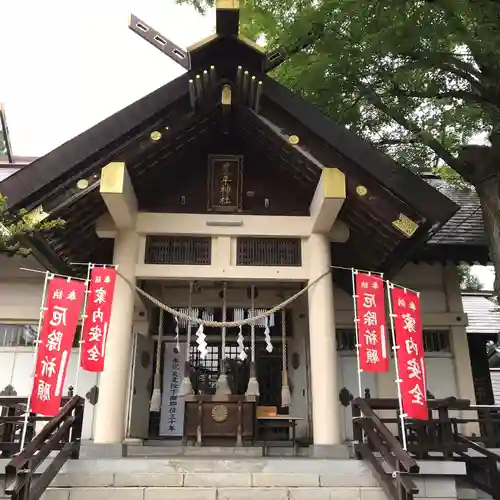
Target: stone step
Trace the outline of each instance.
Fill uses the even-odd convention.
[[[360,474],[347,473],[290,472],[188,472],[182,469],[175,472],[125,472],[88,474],[84,473],[62,473],[56,477],[51,486],[63,488],[78,487],[90,487],[94,488],[107,487],[135,487],[146,488],[153,487],[174,488],[179,487],[198,488],[203,487],[226,488],[234,488],[319,487],[337,487],[348,488],[375,487],[379,486],[372,474],[368,471]]]
[[[153,445],[135,445],[126,447],[126,456],[131,457],[164,457],[177,456],[224,457],[263,457],[263,447],[227,447],[205,446],[201,447],[173,445],[168,446]],[[291,448],[289,451],[292,452]]]
[[[377,481],[365,463],[350,459],[271,458],[273,457],[217,459],[183,457],[179,458],[132,458],[110,459],[83,459],[67,462],[46,493],[42,500],[248,500],[387,500]],[[428,471],[414,479],[420,489],[419,500],[430,499],[448,500],[457,499],[456,474],[447,474],[442,471],[435,475]],[[47,461],[39,468],[40,473],[51,463]],[[440,462],[433,467],[438,471]]]
[[[154,444],[150,443],[143,444],[141,440],[129,440],[125,444],[102,445],[87,442],[81,443],[80,458],[92,458],[96,459],[105,458],[138,457],[148,458],[153,457],[205,457],[210,456],[211,458],[252,457],[256,458],[264,455],[264,446],[243,446],[239,447],[233,446],[183,446],[177,441],[159,441]],[[289,443],[272,442],[265,446],[266,456],[273,457],[290,457],[294,456],[303,457],[337,459],[345,459],[352,458],[352,448],[346,445],[338,445],[325,447],[298,447],[295,451]]]
[[[223,487],[218,488],[212,487],[174,487],[170,488],[152,487],[147,488],[137,487],[103,487],[99,488],[79,487],[70,489],[66,488],[52,488],[46,491],[41,500],[253,500],[257,499],[262,500],[389,500],[380,487],[357,488],[340,487],[277,487],[273,488]]]
[[[130,457],[117,459],[81,459],[67,462],[61,471],[62,474],[92,475],[105,473],[109,474],[122,473],[128,475],[132,473],[166,473],[170,474],[203,473],[250,473],[285,473],[289,474],[304,473],[318,475],[339,474],[357,477],[372,476],[364,462],[350,459],[333,459],[287,458],[264,457],[256,458],[245,458],[233,457],[225,459],[221,458],[194,457],[134,458]]]

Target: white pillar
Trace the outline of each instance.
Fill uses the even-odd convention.
[[[313,439],[314,445],[333,445],[341,443],[340,420],[340,411],[338,399],[338,376],[334,308],[333,283],[330,276],[325,276],[308,290],[308,294],[311,390],[313,425]],[[309,266],[309,278],[311,282],[328,270],[331,264],[330,241],[324,234],[311,234],[308,244]]]
[[[125,436],[125,429],[127,397],[131,359],[132,331],[134,313],[135,293],[125,281],[118,276],[116,281],[113,304],[107,343],[104,371],[101,373],[99,385],[99,397],[96,410],[96,415],[94,439],[94,443],[122,443]],[[114,263],[118,265],[118,271],[135,285],[135,267],[137,262],[139,241],[137,233],[131,230],[122,230],[117,233],[114,249]]]

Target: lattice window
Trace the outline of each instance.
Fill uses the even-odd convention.
[[[424,340],[424,351],[428,353],[444,352],[449,353],[451,349],[449,331],[445,330],[424,330],[423,334]],[[336,329],[337,346],[337,350],[344,352],[356,352],[356,346],[355,333],[354,329]],[[389,339],[390,346],[392,346],[392,335]]]
[[[152,264],[185,265],[210,265],[211,261],[211,237],[192,237],[170,236],[146,236],[146,247],[145,264]]]
[[[356,344],[355,331],[351,329],[336,329],[337,351],[350,352],[356,352]]]
[[[450,337],[449,331],[443,330],[424,330],[424,352],[451,352]]]
[[[237,265],[242,266],[293,266],[291,267],[301,266],[302,262],[301,255],[301,240],[298,238],[237,238]]]
[[[190,346],[190,361],[192,365],[197,372],[198,377],[198,386],[203,388],[203,392],[206,394],[214,394],[218,377],[220,360],[219,350],[220,350],[219,346],[210,345],[207,347],[208,353],[205,359],[202,359],[198,350],[197,351],[197,346]]]
[[[34,345],[37,335],[38,325],[32,324],[18,324],[0,323],[0,347],[29,347]],[[73,347],[78,347],[81,333],[81,326],[77,326],[72,348]]]

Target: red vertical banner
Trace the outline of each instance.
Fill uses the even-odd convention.
[[[387,372],[389,368],[389,364],[385,307],[384,294],[384,283],[381,276],[357,272],[355,276],[355,292],[357,320],[357,326],[360,362],[360,370],[367,372]]]
[[[113,267],[106,267],[96,266],[91,270],[89,292],[85,314],[85,318],[82,335],[82,343],[81,366],[84,370],[92,372],[102,372],[104,368],[106,344],[109,327],[116,277],[116,269]]]
[[[40,330],[33,389],[31,399],[31,412],[54,417],[59,412],[69,358],[85,295],[85,285],[84,281],[53,277],[48,283],[42,322]]]
[[[399,372],[402,406],[402,410],[406,418],[413,419],[428,420],[425,358],[424,353],[423,334],[421,316],[420,299],[418,293],[392,285],[391,294],[394,320],[395,338],[397,348],[397,364]]]

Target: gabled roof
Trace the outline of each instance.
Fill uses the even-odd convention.
[[[454,201],[460,208],[440,230],[430,240],[421,254],[422,259],[432,261],[451,261],[456,263],[465,262],[471,264],[478,264],[485,265],[491,262],[486,234],[483,221],[481,205],[477,193],[471,189],[456,187],[443,180],[431,175],[425,175],[425,180],[449,199]]]
[[[491,292],[463,292],[462,299],[464,310],[468,317],[468,325],[465,330],[469,334],[496,334],[500,333],[500,307],[495,303]]]
[[[33,162],[37,158],[33,157],[27,157],[13,156],[13,162],[2,161],[0,158],[0,182],[12,175],[22,168],[26,167],[28,165]]]
[[[485,233],[481,207],[477,193],[473,190],[469,189],[460,189],[451,185],[443,180],[435,178],[428,180],[429,184],[460,206],[459,211],[455,213],[451,219],[440,229],[439,233],[435,235],[430,239],[429,243],[435,244],[452,245],[462,245],[487,246],[487,241]]]
[[[33,241],[41,253],[50,254],[55,266],[58,257],[67,263],[74,257],[89,259],[94,256],[77,254],[87,245],[90,253],[106,243],[98,240],[92,226],[105,209],[98,192],[100,169],[111,161],[126,161],[134,184],[141,193],[154,188],[161,172],[176,172],[174,165],[187,164],[185,156],[208,147],[215,129],[222,127],[229,136],[240,136],[248,146],[258,145],[262,154],[273,158],[272,164],[294,175],[304,187],[305,193],[313,192],[323,167],[338,167],[346,173],[348,197],[339,217],[349,225],[351,237],[337,254],[336,263],[343,265],[341,251],[349,264],[394,273],[413,256],[418,248],[457,212],[459,206],[411,172],[403,168],[350,131],[323,115],[319,110],[264,74],[270,58],[260,55],[260,69],[255,62],[256,50],[234,34],[234,24],[229,23],[229,33],[218,33],[216,38],[189,53],[190,71],[81,134],[3,181],[0,188],[12,208],[24,207],[29,210],[41,205],[46,213],[66,219],[68,224],[62,234],[50,235],[48,239]],[[403,236],[393,223],[403,214],[418,225],[413,235]],[[229,85],[234,96],[231,114],[221,111],[220,91],[224,85]],[[161,131],[161,141],[151,141],[151,131]],[[367,188],[368,196],[356,196],[359,186]],[[88,186],[82,189],[76,188],[77,180],[85,179]],[[203,67],[211,59],[221,64],[217,67]],[[298,145],[288,140],[293,134],[301,139]],[[74,243],[69,242],[71,232],[80,235]],[[246,71],[240,61],[251,65]],[[161,169],[167,163],[170,169]]]

